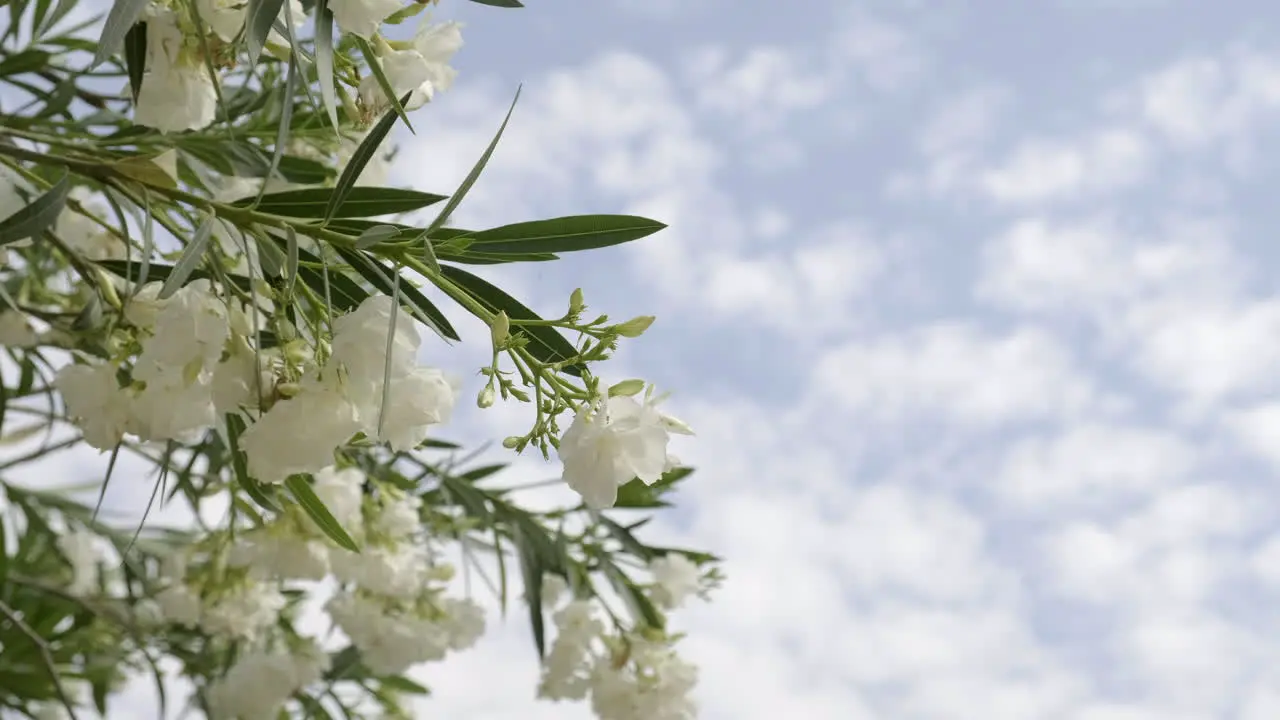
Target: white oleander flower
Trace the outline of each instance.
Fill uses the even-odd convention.
[[[616,501],[618,487],[635,478],[649,485],[660,479],[666,467],[669,436],[660,414],[648,404],[642,404],[630,397],[608,397],[607,393],[597,406],[582,408],[561,438],[558,454],[564,467],[563,478],[570,487],[581,495],[588,506],[597,509],[611,507]]]
[[[233,42],[244,26],[248,9],[248,0],[197,0],[199,12],[202,21],[224,42]]]
[[[241,446],[246,454],[249,473],[263,483],[283,482],[292,474],[317,472],[333,464],[333,451],[349,440],[361,427],[358,411],[343,393],[321,384],[305,384],[297,396],[277,402],[241,435]]]
[[[177,22],[177,16],[172,11],[153,7],[148,18],[148,51],[147,66],[135,106],[134,123],[155,128],[165,133],[204,128],[214,121],[217,109],[217,92],[212,78],[203,64],[190,57],[183,49],[185,41]]]
[[[335,22],[342,31],[357,35],[367,40],[372,38],[387,18],[404,7],[403,0],[332,0],[328,6],[333,14]]]
[[[103,558],[95,535],[83,530],[76,530],[59,536],[57,542],[58,548],[72,567],[72,579],[66,590],[70,595],[80,596],[90,594],[98,589],[100,574],[99,561]]]
[[[116,365],[99,362],[91,364],[74,364],[63,367],[56,376],[55,386],[62,396],[67,414],[81,430],[87,444],[101,450],[111,450],[122,439],[131,421],[129,409],[133,399],[118,385]]]
[[[701,586],[701,573],[698,567],[685,556],[677,553],[669,553],[650,562],[649,569],[653,576],[655,584],[652,590],[653,599],[659,604],[669,609],[679,607],[687,598],[696,595]]]
[[[464,43],[461,32],[463,24],[456,22],[430,24],[424,20],[420,25],[413,41],[414,47],[427,63],[427,76],[414,92],[406,106],[406,110],[413,110],[432,100],[436,92],[444,92],[451,88],[457,74],[457,70],[448,64]]]

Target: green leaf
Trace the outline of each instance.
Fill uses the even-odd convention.
[[[546,570],[540,560],[540,556],[531,545],[531,539],[526,537],[522,528],[518,526],[513,529],[513,538],[516,542],[524,590],[524,597],[529,608],[530,621],[536,649],[540,660],[545,656],[545,632],[541,590],[543,577]]]
[[[115,0],[104,24],[103,31],[99,38],[97,49],[89,69],[96,67],[117,51],[120,47],[127,33],[141,16],[149,0]]]
[[[513,224],[475,233],[467,237],[473,242],[470,250],[477,252],[503,254],[572,252],[613,246],[642,238],[666,228],[665,224],[642,217],[623,215],[582,215]]]
[[[293,156],[286,154],[281,156],[276,170],[289,182],[306,185],[318,185],[329,181],[336,175],[336,171],[322,163],[314,160]]]
[[[284,482],[303,509],[322,531],[339,546],[354,552],[359,552],[358,546],[315,493],[306,475],[292,475]]]
[[[239,447],[239,439],[246,428],[246,421],[238,413],[229,413],[225,415],[228,433],[229,451],[231,458],[233,471],[238,484],[255,503],[268,511],[279,513],[280,509],[277,504],[272,501],[270,488],[250,476],[247,469],[247,459],[244,453]]]
[[[216,220],[216,216],[208,213],[201,224],[196,230],[190,242],[171,271],[166,278],[157,297],[161,300],[166,299],[176,293],[199,266],[203,260]]]
[[[286,226],[286,261],[284,269],[285,273],[285,278],[288,284],[287,289],[291,290],[293,284],[296,280],[298,273],[300,256],[297,236],[295,231],[292,226]]]
[[[368,41],[355,34],[354,39],[377,83],[396,114],[404,123],[412,134],[416,134],[411,125],[403,106],[407,101],[412,92],[405,94],[404,100],[398,99],[398,95],[390,82],[383,69],[379,58],[374,52]]]
[[[400,229],[392,225],[376,225],[361,232],[355,244],[358,249],[364,249],[381,242],[397,237],[400,233]]]
[[[630,608],[634,618],[638,620],[642,620],[650,627],[661,630],[664,626],[663,618],[646,595],[610,559],[604,556],[601,560],[602,568],[616,591],[624,598]]]
[[[256,66],[260,54],[272,25],[280,13],[284,0],[249,0],[248,11],[245,22],[245,39],[249,66]],[[287,105],[292,99],[292,94],[286,93]]]
[[[382,687],[389,689],[395,692],[414,695],[430,695],[429,689],[404,676],[383,677],[379,681]]]
[[[601,514],[599,521],[608,531],[629,552],[646,561],[653,559],[654,555],[650,549],[644,545],[628,530],[613,520]]]
[[[424,242],[424,256],[430,254],[430,250],[425,248],[430,244],[424,240],[430,237],[447,222],[449,218],[459,205],[467,193],[474,184],[489,160],[505,129],[520,95],[519,86],[508,112],[494,137],[482,155],[436,218],[419,236]]]
[[[124,39],[124,57],[130,84],[130,89],[133,101],[136,103],[140,90],[144,75],[147,51],[147,22],[139,22],[131,27]]]
[[[50,53],[39,50],[27,50],[13,55],[10,55],[0,62],[0,77],[15,75],[41,69],[48,65],[51,57]]]
[[[349,188],[341,203],[330,217],[338,218],[355,217],[369,217],[407,212],[431,205],[442,200],[442,196],[405,189],[359,186]],[[337,188],[307,188],[266,194],[262,196],[255,209],[261,212],[289,217],[310,218],[325,218],[337,194]],[[237,200],[232,204],[239,207],[252,207],[255,196]]]
[[[332,127],[337,132],[339,125],[337,113],[338,104],[335,92],[334,81],[333,15],[328,6],[329,0],[318,0],[316,8],[314,39],[316,67],[322,100]]]
[[[295,56],[291,55],[287,70],[284,101],[282,105],[275,145],[266,178],[271,178],[276,172],[282,159],[289,138],[291,117],[293,109],[293,99],[295,92],[298,70]],[[264,181],[261,186],[257,197],[260,199],[265,193],[268,182]],[[262,0],[268,3],[272,0]],[[274,0],[276,3],[283,0]]]
[[[398,291],[408,304],[412,315],[443,337],[450,340],[459,340],[457,333],[442,312],[416,288],[408,283],[401,283]],[[358,273],[382,292],[389,295],[395,292],[394,282],[387,274],[387,269],[380,263],[368,257],[364,252],[335,247],[335,251]]]
[[[678,467],[667,472],[657,481],[651,485],[646,484],[636,477],[620,487],[617,500],[614,505],[615,508],[648,508],[667,507],[671,505],[660,498],[674,488],[675,484],[682,480],[694,471],[690,468]]]
[[[370,294],[344,274],[329,272],[329,299],[334,310],[344,312],[354,309]],[[300,263],[298,270],[298,276],[301,281],[323,298],[325,294],[325,280],[323,271]],[[298,254],[301,262],[312,266],[322,264],[320,259],[306,251],[299,249]]]
[[[520,8],[525,6],[518,0],[471,0],[476,3],[489,6],[507,8]]]
[[[395,121],[395,112],[388,112],[370,130],[360,145],[356,148],[333,189],[329,204],[323,216],[325,221],[337,216],[337,211],[344,203],[348,195],[352,192],[359,177],[363,170],[378,150]]]
[[[143,269],[140,263],[132,263],[122,260],[97,260],[95,264],[118,276],[142,285]],[[145,279],[152,281],[164,281],[173,272],[174,266],[163,264],[150,264],[146,269]],[[226,277],[235,285],[242,290],[248,291],[251,286],[248,277],[227,273]],[[190,280],[201,279],[213,279],[209,273],[200,269],[196,269],[189,276]]]
[[[542,320],[539,316],[503,291],[478,277],[456,267],[447,265],[441,267],[442,275],[471,294],[493,314],[504,310],[511,320]],[[560,363],[578,355],[576,348],[554,328],[545,326],[522,326],[518,330],[529,337],[528,352],[543,363]],[[583,369],[580,365],[566,365],[563,369],[567,373],[580,376]]]
[[[70,185],[69,175],[66,173],[47,191],[24,207],[0,222],[0,247],[29,238],[38,238],[42,233],[53,225],[64,208]]]

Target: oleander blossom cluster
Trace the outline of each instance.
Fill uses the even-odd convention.
[[[568,596],[564,579],[552,574],[543,581],[542,598],[544,607],[551,610],[556,636],[544,664],[538,695],[551,701],[589,699],[592,709],[601,720],[688,720],[697,717],[697,706],[691,695],[698,678],[697,668],[676,654],[675,638],[661,631],[609,632],[594,600]],[[648,591],[651,600],[667,610],[676,609],[704,589],[699,567],[682,554],[667,554],[649,563],[653,581]]]
[[[124,358],[113,360],[94,359],[64,367],[55,380],[70,416],[78,423],[87,444],[102,450],[112,449],[129,434],[145,441],[195,442],[228,414],[240,414],[252,422],[241,438],[250,471],[260,482],[279,482],[291,475],[314,473],[333,463],[333,452],[360,432],[399,451],[410,450],[425,439],[430,426],[448,421],[457,390],[440,370],[416,366],[416,353],[422,342],[411,317],[385,296],[369,296],[353,312],[335,319],[330,355],[320,367],[311,366],[298,346],[293,357],[285,357],[278,349],[255,347],[254,310],[216,291],[209,281],[200,278],[162,299],[159,284],[145,285],[127,304],[124,317],[134,326],[139,352],[129,368]],[[278,390],[290,386],[289,397],[274,398]],[[120,383],[121,372],[127,372],[128,382]]]
[[[395,451],[410,451],[425,439],[431,426],[448,421],[457,394],[455,380],[437,369],[416,366],[416,355],[422,341],[413,319],[388,296],[370,296],[353,312],[334,319],[330,356],[316,372],[306,374],[291,396],[278,402],[245,431],[242,441],[250,473],[263,482],[279,482],[291,475],[314,473],[331,464],[333,451],[358,433],[387,444]]]
[[[484,612],[473,600],[448,595],[453,566],[438,560],[429,538],[422,535],[421,500],[392,487],[375,484],[358,468],[330,466],[315,474],[315,492],[361,548],[359,555],[339,547],[303,512],[291,506],[265,526],[237,534],[215,533],[188,550],[167,556],[161,570],[162,585],[140,614],[154,622],[197,628],[216,639],[239,643],[243,651],[234,665],[205,691],[216,718],[270,718],[295,693],[318,681],[330,665],[320,640],[280,633],[280,620],[294,615],[285,591],[301,582],[332,581],[337,589],[324,606],[333,628],[340,630],[360,652],[362,662],[378,675],[393,676],[422,663],[442,660],[448,653],[470,649],[484,632]]]
[[[148,4],[141,19],[146,23],[145,69],[135,103],[133,122],[168,133],[203,129],[215,121],[218,108],[218,79],[212,70],[233,57],[219,50],[243,38],[249,11],[248,0],[197,0],[200,28],[175,0]],[[402,0],[344,0],[328,5],[340,30],[371,40],[384,76],[397,97],[408,95],[405,110],[415,110],[452,85],[457,72],[448,63],[462,45],[461,24],[454,22],[434,24],[424,19],[411,42],[389,42],[379,34],[385,20],[410,6]],[[372,72],[360,80],[357,88],[361,120],[366,122],[390,109],[391,101]],[[299,0],[290,0],[282,4],[278,20],[283,28],[300,29],[306,21],[306,11]],[[273,26],[265,40],[265,50],[280,57],[288,57],[291,42]]]

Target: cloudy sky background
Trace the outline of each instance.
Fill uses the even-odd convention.
[[[676,392],[670,407],[700,433],[675,451],[698,470],[649,539],[723,554],[729,579],[715,601],[677,616],[688,655],[702,665],[701,700],[707,720],[773,720],[781,715],[827,720],[1270,720],[1280,716],[1280,516],[1275,479],[1280,459],[1280,253],[1269,238],[1280,217],[1270,200],[1280,169],[1269,150],[1280,135],[1280,13],[1265,4],[1151,0],[799,3],[649,0],[537,2],[517,12],[446,0],[435,16],[468,22],[457,87],[414,116],[417,137],[401,133],[393,180],[423,190],[451,192],[486,145],[520,82],[525,86],[505,139],[456,220],[467,228],[583,212],[637,213],[672,227],[637,244],[487,274],[542,311],[558,314],[579,285],[592,307],[619,319],[653,312],[660,320],[613,363],[611,380],[640,375]],[[536,668],[525,619],[516,612],[474,651],[422,674],[436,693],[421,715],[465,720],[589,718],[586,708],[533,702]],[[475,441],[524,431],[529,419],[522,406],[480,412],[467,403],[446,437]],[[424,360],[470,374],[484,358],[483,331],[453,310],[465,345],[427,347]],[[558,470],[523,458],[514,474],[538,480]]]
[[[677,451],[698,469],[662,532],[727,556],[728,583],[714,603],[685,614],[689,654],[702,664],[704,718],[1183,720],[1280,718],[1280,627],[1274,610],[1280,574],[1274,463],[1280,462],[1280,303],[1275,278],[1273,127],[1280,118],[1279,14],[1255,2],[1211,6],[1198,2],[744,3],[708,2],[533,3],[521,12],[446,3],[439,14],[469,22],[458,87],[425,112],[418,139],[404,138],[394,177],[421,189],[451,189],[484,146],[519,81],[525,90],[506,138],[458,222],[482,225],[584,211],[642,213],[672,226],[646,242],[514,272],[509,277],[539,307],[555,313],[578,284],[595,306],[621,317],[653,310],[660,321],[620,359],[619,377],[638,372],[678,392],[675,407],[701,434]],[[465,659],[435,671],[439,716],[497,719],[527,712],[527,630],[517,622]],[[523,419],[490,414],[500,436]],[[554,705],[536,717],[580,717]]]

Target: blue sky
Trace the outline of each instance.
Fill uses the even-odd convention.
[[[1124,2],[678,3],[674,2],[535,3],[512,13],[447,2],[436,15],[468,21],[457,87],[423,112],[418,138],[405,137],[393,177],[423,189],[449,190],[483,147],[518,82],[525,88],[510,129],[458,223],[480,225],[577,212],[636,212],[672,225],[644,243],[500,275],[550,312],[579,284],[596,307],[621,317],[653,310],[660,321],[618,359],[618,377],[640,374],[678,392],[673,406],[701,433],[676,451],[699,468],[662,532],[725,554],[729,579],[717,602],[684,615],[689,653],[702,664],[704,718],[1183,720],[1280,717],[1280,655],[1273,606],[1280,583],[1274,468],[1280,461],[1280,299],[1274,279],[1272,126],[1280,115],[1279,13],[1258,3]],[[518,624],[436,675],[439,712],[464,718],[580,717],[564,707],[534,708],[523,687],[478,693],[500,669],[521,676],[526,631]],[[518,428],[523,416],[500,409],[476,427]]]
[[[670,229],[634,245],[489,274],[545,312],[558,313],[579,285],[592,307],[618,318],[655,313],[659,322],[613,361],[610,379],[642,376],[676,392],[670,408],[700,432],[675,451],[697,470],[655,538],[723,554],[729,579],[715,601],[678,616],[690,656],[702,665],[701,700],[707,720],[772,720],[780,716],[846,720],[1269,720],[1280,715],[1280,623],[1272,610],[1280,592],[1280,396],[1280,254],[1272,243],[1277,165],[1270,152],[1280,114],[1280,13],[1265,4],[1146,0],[800,3],[650,0],[536,1],[518,12],[444,0],[435,17],[467,21],[456,87],[415,115],[416,137],[401,132],[393,180],[429,191],[451,192],[489,141],[519,83],[524,90],[505,139],[456,220],[464,228],[585,212],[629,212],[668,222]],[[422,674],[435,692],[423,715],[471,719],[589,717],[585,708],[533,702],[535,672],[526,623],[515,613],[473,652]],[[476,410],[466,403],[448,437],[499,438],[528,426],[523,406]],[[469,374],[483,361],[485,333],[454,310],[464,345],[428,348],[424,358]],[[515,472],[537,478],[558,470],[522,457]]]

